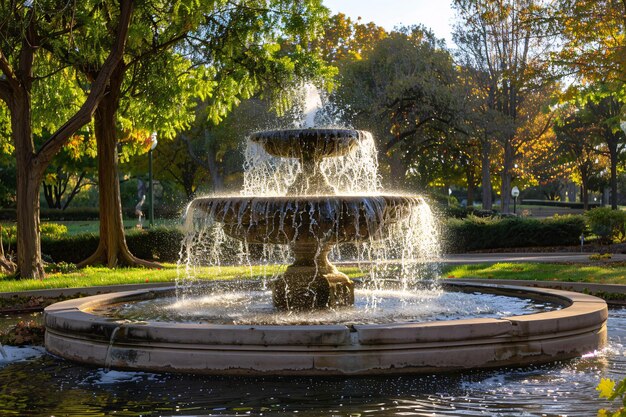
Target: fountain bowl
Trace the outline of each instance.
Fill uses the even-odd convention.
[[[359,142],[365,137],[365,132],[352,129],[317,129],[290,129],[263,131],[252,133],[249,138],[253,142],[260,144],[268,154],[278,157],[299,158],[307,157],[318,161],[323,158],[330,157],[344,156],[357,147]]]
[[[407,216],[411,208],[423,203],[423,198],[415,196],[391,195],[330,195],[326,196],[310,196],[250,197],[243,196],[221,197],[201,197],[194,199],[190,206],[191,209],[199,209],[217,222],[223,224],[225,233],[234,238],[252,243],[292,244],[306,241],[318,243],[335,243],[362,241],[379,236],[384,228]]]
[[[108,305],[136,300],[144,300],[171,295],[175,289],[143,290],[106,294],[60,302],[45,308],[44,318],[46,329],[45,342],[48,352],[68,359],[97,366],[150,371],[240,375],[353,375],[403,374],[445,372],[476,368],[488,368],[537,364],[577,357],[603,347],[607,337],[606,322],[608,315],[607,305],[603,300],[589,295],[557,290],[469,283],[448,280],[445,285],[457,291],[490,293],[528,298],[558,303],[563,307],[559,310],[519,316],[426,322],[400,322],[389,324],[335,325],[222,325],[208,323],[152,322],[127,322],[94,314],[93,310]]]

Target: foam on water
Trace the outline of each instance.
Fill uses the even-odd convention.
[[[3,350],[4,354],[0,356],[0,366],[16,362],[29,360],[37,358],[45,354],[45,350],[43,347],[31,346],[20,347],[4,345]]]
[[[135,383],[145,381],[153,381],[157,378],[156,374],[141,372],[120,371],[112,370],[97,370],[94,374],[90,375],[79,384],[82,385],[114,385],[122,383]]]

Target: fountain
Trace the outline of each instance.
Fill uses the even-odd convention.
[[[50,352],[69,359],[107,367],[218,374],[270,374],[311,375],[420,373],[540,363],[574,357],[601,347],[606,341],[607,306],[605,302],[592,296],[561,291],[447,282],[446,288],[470,301],[480,293],[539,301],[544,310],[475,317],[469,316],[452,320],[425,319],[412,313],[429,297],[406,297],[425,285],[418,273],[433,266],[435,233],[427,204],[419,196],[380,193],[375,163],[370,164],[369,185],[360,188],[352,181],[362,166],[344,161],[372,140],[366,132],[349,129],[290,129],[254,133],[250,138],[251,146],[261,147],[267,155],[249,162],[249,172],[275,170],[269,181],[248,178],[242,195],[201,197],[189,204],[186,219],[190,232],[184,244],[183,257],[187,262],[219,265],[222,260],[221,245],[225,240],[240,242],[240,259],[251,259],[250,245],[262,245],[264,254],[256,262],[290,264],[270,281],[272,308],[245,295],[238,310],[270,310],[271,321],[255,315],[250,319],[223,320],[218,311],[195,320],[126,316],[117,313],[119,306],[159,304],[176,294],[186,302],[191,285],[167,289],[130,291],[61,302],[46,308],[46,347]],[[356,283],[329,261],[329,253],[338,254],[340,245],[350,245],[359,263],[370,269],[360,286],[374,294],[365,304],[374,320],[358,317],[364,302],[355,302]],[[264,284],[256,282],[222,283],[207,284],[203,288],[218,299],[228,298],[228,293],[264,293]],[[376,291],[390,288],[401,296],[394,296],[389,315],[375,308],[381,297]],[[265,255],[278,251],[278,259]],[[334,315],[332,319],[319,319],[326,314]]]
[[[295,259],[282,275],[272,283],[274,307],[281,310],[305,310],[346,306],[354,304],[354,286],[352,281],[328,260],[328,254],[336,243],[380,240],[391,224],[409,217],[412,208],[422,203],[420,197],[393,195],[338,195],[336,188],[329,183],[320,165],[323,159],[345,155],[356,148],[367,134],[358,130],[320,129],[296,129],[254,133],[251,137],[251,141],[259,144],[272,156],[298,159],[301,168],[288,188],[285,196],[204,197],[196,199],[191,203],[189,211],[202,210],[211,219],[221,224],[226,234],[248,243],[289,245]]]

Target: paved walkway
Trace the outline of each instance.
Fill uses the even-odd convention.
[[[446,255],[442,258],[442,262],[449,264],[495,263],[508,262],[534,262],[553,263],[557,262],[570,263],[590,263],[589,257],[592,253],[560,252],[554,252],[552,253],[480,253],[458,254],[450,254]],[[602,262],[626,262],[626,254],[612,254],[611,258]]]

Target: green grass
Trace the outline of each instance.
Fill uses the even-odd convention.
[[[44,289],[101,286],[106,285],[169,282],[177,280],[179,272],[175,264],[164,264],[161,269],[132,268],[124,268],[110,269],[103,267],[89,267],[70,273],[60,273],[48,274],[44,280],[28,279],[18,279],[5,275],[0,275],[0,292],[12,292]],[[212,280],[217,280],[256,278],[278,272],[283,268],[279,266],[264,267],[258,266],[251,267],[233,266],[225,266],[220,268],[214,267],[204,267],[196,268],[193,274],[199,279]],[[361,275],[360,270],[355,267],[341,268],[348,276],[355,277]],[[185,275],[184,267],[180,270],[181,278]]]
[[[442,274],[443,278],[469,278],[585,282],[619,284],[626,284],[626,265],[618,263],[599,265],[528,263],[498,263],[496,264],[483,264],[457,265],[445,267]],[[52,273],[42,280],[22,280],[0,274],[0,292],[12,292],[42,289],[81,287],[124,284],[171,282],[177,279],[179,272],[175,264],[164,264],[161,269],[132,268],[109,269],[104,267],[90,267],[70,273]],[[192,274],[199,279],[240,279],[255,278],[280,272],[282,266],[261,267],[225,266],[220,268],[214,267],[197,267]],[[342,267],[341,271],[354,278],[363,274],[355,267]],[[183,277],[185,272],[181,268],[180,273]]]
[[[561,264],[533,263],[498,263],[494,264],[476,264],[448,266],[444,269],[443,276],[447,278],[473,278],[496,279],[552,281],[583,282],[614,284],[626,284],[626,265],[619,263],[612,263],[601,265]]]

